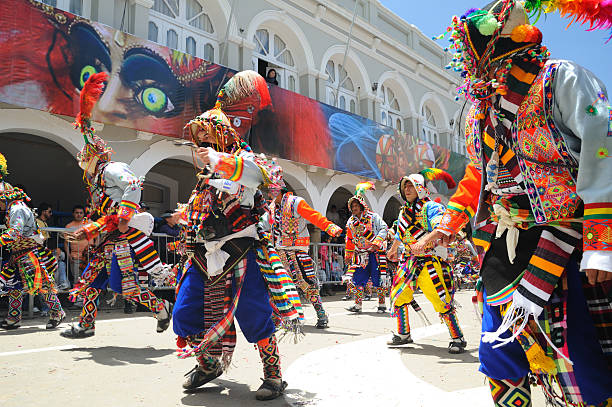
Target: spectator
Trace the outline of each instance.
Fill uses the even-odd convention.
[[[52,216],[52,208],[50,204],[43,202],[38,207],[38,216],[36,219],[37,224],[40,229],[42,234],[45,241],[50,237],[48,231],[41,229],[49,227],[48,223]]]
[[[70,265],[70,269],[76,281],[87,264],[87,248],[94,242],[83,239],[72,242],[66,242],[64,248]],[[65,226],[67,232],[73,232],[90,222],[85,219],[85,208],[80,205],[74,205],[72,212],[73,220]]]
[[[335,281],[340,281],[342,278],[343,272],[343,268],[340,262],[342,261],[342,257],[340,254],[336,254],[332,262],[332,280]]]
[[[140,206],[139,211],[139,213],[149,212],[150,210],[150,206],[143,202],[141,202],[139,206]]]
[[[180,233],[180,227],[178,224],[178,216],[175,216],[175,214],[169,210],[162,214],[163,223],[158,229],[158,233],[168,234],[169,236],[178,237]]]
[[[340,215],[337,210],[337,207],[333,204],[330,209],[330,210],[327,211],[326,216],[328,219],[338,225],[341,225],[340,220]]]
[[[279,84],[277,80],[277,74],[275,69],[270,69],[267,74],[266,78],[266,82],[272,84],[276,85],[278,86]]]

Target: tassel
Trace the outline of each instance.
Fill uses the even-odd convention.
[[[525,350],[525,353],[529,362],[530,370],[534,373],[544,373],[550,375],[557,375],[557,369],[555,364],[553,360],[548,356],[544,352],[541,346],[531,338],[529,337],[531,344],[529,348]],[[524,333],[520,336],[527,336],[528,334]]]
[[[499,170],[499,156],[496,145],[496,148],[487,164],[486,169],[486,176],[487,184],[485,187],[485,191],[490,191],[492,188],[497,187],[497,182]]]
[[[521,307],[517,307],[514,302],[509,307],[498,329],[494,332],[484,332],[482,335],[482,341],[485,343],[489,343],[500,342],[496,345],[492,347],[495,348],[505,345],[515,340],[523,330],[527,324],[529,315],[526,309]],[[509,338],[502,338],[501,336],[509,330],[511,330],[512,334]]]

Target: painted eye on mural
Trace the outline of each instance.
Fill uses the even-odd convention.
[[[84,23],[79,23],[71,28],[70,43],[72,54],[74,59],[70,67],[70,76],[74,87],[80,90],[91,75],[103,71],[110,72],[112,65],[109,49],[105,43],[99,36],[97,32],[90,26]]]
[[[80,85],[80,88],[83,88],[85,83],[91,75],[98,73],[97,69],[94,66],[90,65],[86,65],[81,69],[79,81]]]
[[[236,127],[240,127],[241,125],[241,119],[239,117],[235,117],[233,120],[233,125]]]
[[[135,96],[138,102],[142,104],[144,108],[152,113],[166,113],[174,110],[174,106],[164,91],[156,87],[145,87],[138,91],[137,91]]]
[[[123,85],[132,89],[134,102],[148,114],[159,117],[171,116],[179,113],[182,109],[185,90],[167,64],[162,58],[153,51],[147,48],[133,48],[126,52],[119,74]]]

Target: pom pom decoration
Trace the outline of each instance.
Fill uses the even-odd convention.
[[[1,180],[6,176],[8,175],[8,171],[6,158],[0,152],[0,180]]]
[[[419,172],[425,179],[431,181],[436,180],[440,180],[444,181],[449,189],[455,189],[456,183],[452,177],[449,173],[441,169],[435,168],[426,168]]]
[[[371,181],[366,181],[360,183],[356,185],[356,194],[354,195],[362,195],[364,194],[366,190],[375,190],[375,186],[373,182]]]

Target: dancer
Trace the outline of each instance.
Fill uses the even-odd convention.
[[[71,292],[72,300],[79,296],[83,298],[83,307],[78,324],[63,331],[61,335],[68,338],[83,338],[95,335],[95,323],[98,307],[98,298],[102,290],[110,287],[116,294],[121,294],[128,300],[140,303],[149,309],[157,320],[157,332],[161,333],[169,327],[171,315],[171,306],[168,301],[157,298],[149,289],[140,287],[137,280],[138,268],[153,274],[159,271],[162,267],[158,254],[149,238],[153,228],[153,219],[149,213],[137,213],[141,196],[141,180],[137,178],[127,164],[110,161],[110,157],[113,152],[99,136],[95,135],[91,120],[91,112],[108,76],[103,72],[89,77],[81,93],[81,110],[75,124],[81,129],[85,140],[85,145],[79,155],[79,166],[83,169],[92,207],[95,213],[101,216],[96,222],[89,223],[66,238],[74,240],[91,240],[105,232],[100,242],[91,252],[91,260],[81,277],[80,281]]]
[[[0,153],[0,212],[5,212],[7,230],[0,234],[0,246],[8,248],[11,252],[7,263],[0,266],[0,295],[8,295],[9,308],[7,318],[1,322],[0,327],[8,330],[17,329],[22,317],[22,310],[23,294],[35,295],[41,293],[45,302],[49,308],[49,320],[46,325],[46,329],[54,329],[63,321],[66,315],[57,296],[57,291],[54,279],[54,274],[57,268],[57,260],[53,255],[50,250],[41,245],[44,239],[38,226],[33,212],[24,201],[30,201],[29,197],[19,188],[12,186],[4,180],[8,173],[6,158]]]
[[[467,345],[460,327],[453,302],[454,296],[454,282],[451,268],[446,261],[447,253],[446,248],[431,248],[418,252],[411,247],[421,237],[435,229],[440,222],[445,209],[443,205],[430,199],[430,194],[425,181],[440,179],[445,181],[449,188],[454,188],[455,182],[449,174],[442,170],[430,168],[418,173],[403,177],[398,186],[400,195],[406,202],[400,211],[397,222],[397,230],[394,241],[387,254],[389,259],[396,261],[399,247],[403,244],[404,248],[401,264],[396,273],[393,284],[391,298],[392,309],[397,322],[398,331],[388,343],[389,347],[413,343],[410,333],[408,306],[413,300],[414,290],[419,287],[447,326],[451,339],[447,351],[452,354],[463,353]]]
[[[357,313],[362,312],[362,303],[364,295],[364,288],[370,277],[377,291],[379,303],[377,312],[382,313],[386,312],[384,288],[381,284],[381,275],[386,274],[386,262],[385,245],[388,227],[380,216],[370,210],[363,195],[366,190],[374,188],[374,184],[368,181],[357,185],[355,195],[348,200],[348,207],[352,214],[347,223],[346,230],[345,260],[349,266],[346,275],[351,276],[354,287],[353,294],[355,298],[355,304],[347,310]]]
[[[331,236],[337,237],[342,233],[342,229],[330,221],[324,216],[310,207],[303,198],[296,196],[285,188],[281,193],[271,190],[272,194],[277,193],[269,206],[269,210],[263,217],[263,221],[268,223],[267,227],[271,226],[271,237],[285,268],[291,275],[297,287],[301,289],[312,304],[317,314],[316,328],[322,329],[328,327],[328,317],[324,309],[319,293],[319,283],[314,268],[313,260],[308,253],[310,239],[307,222],[311,223]]]
[[[183,349],[181,357],[196,356],[198,363],[188,374],[183,386],[187,390],[195,389],[220,376],[230,364],[236,341],[235,317],[238,321],[242,332],[248,341],[257,345],[263,365],[264,379],[255,395],[258,400],[269,400],[280,397],[287,385],[282,379],[275,324],[272,318],[273,312],[282,319],[283,326],[294,331],[300,328],[302,319],[301,306],[295,287],[284,269],[271,243],[266,241],[260,219],[265,210],[265,202],[258,188],[263,187],[280,189],[283,185],[280,168],[272,162],[254,154],[248,145],[241,140],[222,109],[234,103],[243,103],[245,99],[257,99],[256,105],[262,109],[272,103],[263,77],[252,71],[244,71],[233,76],[220,91],[216,106],[189,122],[186,127],[198,148],[197,154],[206,167],[198,176],[198,181],[186,206],[182,208],[181,218],[186,227],[184,266],[179,271],[173,328],[178,337],[177,345]]]
[[[458,71],[464,70],[466,96],[474,103],[466,119],[466,143],[471,162],[437,229],[417,244],[424,246],[441,238],[446,245],[471,218],[475,229],[473,235],[480,252],[484,305],[482,326],[483,334],[479,349],[480,370],[488,377],[494,401],[498,406],[531,404],[530,378],[541,385],[551,405],[608,405],[612,391],[612,311],[610,291],[612,275],[612,190],[610,186],[612,139],[611,107],[603,84],[592,73],[570,61],[549,59],[549,53],[541,43],[542,33],[528,22],[527,15],[558,10],[566,17],[590,24],[592,28],[611,27],[612,6],[609,1],[573,2],[546,2],[502,0],[454,18],[449,30],[457,50]]]

